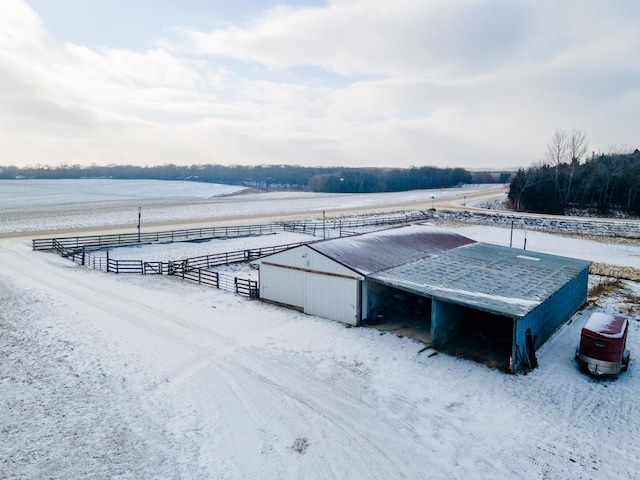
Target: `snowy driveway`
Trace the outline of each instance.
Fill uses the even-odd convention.
[[[423,344],[367,328],[347,328],[343,325],[164,276],[123,276],[87,270],[52,254],[32,252],[28,240],[0,240],[0,478],[87,478],[304,479],[623,478],[638,478],[640,451],[636,438],[640,427],[640,378],[634,365],[616,381],[593,381],[578,371],[572,355],[586,315],[578,314],[539,351],[540,368],[528,375],[509,376],[474,363],[440,354],[430,357],[420,353]],[[600,309],[617,308],[640,294],[637,284],[630,283],[622,293],[600,300]],[[629,348],[640,355],[640,325],[635,317],[630,325]]]

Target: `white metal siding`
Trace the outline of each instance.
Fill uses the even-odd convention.
[[[306,246],[301,246],[266,257],[260,261],[260,280],[261,298],[301,308],[306,313],[354,325],[360,320],[361,303],[360,294],[360,282],[364,280],[363,276],[332,260]]]
[[[260,265],[260,294],[263,299],[303,308],[305,304],[304,272],[295,270],[282,268],[269,265]]]
[[[263,262],[314,271],[355,277],[362,280],[363,276],[306,246],[301,246],[266,257],[259,262],[262,266]]]
[[[354,325],[358,323],[359,284],[358,280],[319,274],[305,273],[305,302],[304,309],[306,313]]]

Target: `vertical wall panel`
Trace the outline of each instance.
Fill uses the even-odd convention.
[[[306,246],[301,246],[266,257],[260,263],[260,284],[261,298],[272,301],[300,308],[306,313],[354,325],[358,324],[362,317],[361,283],[364,277]]]
[[[465,314],[470,310],[469,308],[444,301],[434,299],[432,303],[431,328],[431,339],[434,346],[440,346],[444,344],[461,331],[465,322]]]
[[[516,329],[514,350],[518,347],[521,353],[526,342],[526,330],[530,327],[532,335],[536,337],[535,349],[539,348],[559,326],[563,324],[576,311],[586,302],[588,290],[588,267],[552,295],[552,296],[522,319],[516,321]],[[520,365],[514,365],[515,369],[520,369]]]
[[[263,299],[303,308],[305,299],[304,278],[304,272],[267,265],[261,265],[260,270],[260,294]]]
[[[304,309],[306,313],[354,325],[358,324],[359,296],[359,281],[355,280],[320,274],[305,273],[305,304]]]

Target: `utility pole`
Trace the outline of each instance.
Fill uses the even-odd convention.
[[[510,243],[510,249],[512,246],[513,235],[514,221],[511,222],[511,226]]]
[[[327,240],[326,239],[326,231],[325,216],[325,212],[323,209],[323,239]]]

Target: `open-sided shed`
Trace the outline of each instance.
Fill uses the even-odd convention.
[[[482,243],[473,243],[433,257],[427,257],[372,274],[367,277],[371,290],[375,290],[379,284],[401,291],[413,293],[430,301],[431,339],[434,346],[444,346],[455,337],[475,335],[492,348],[494,354],[499,350],[504,356],[496,361],[505,367],[511,359],[514,371],[531,362],[531,353],[527,348],[527,330],[536,349],[587,300],[589,262],[581,260]]]
[[[294,307],[308,313],[354,325],[360,324],[370,313],[366,275],[423,258],[441,254],[449,249],[475,242],[469,238],[429,225],[417,224],[409,226],[389,229],[361,235],[318,242],[293,248],[264,258],[257,262],[260,266],[260,295],[262,299]]]
[[[428,332],[428,341],[436,348],[454,348],[463,356],[491,358],[494,365],[516,371],[530,364],[533,352],[586,301],[589,262],[570,258],[481,243],[428,224],[416,224],[357,236],[325,241],[298,247],[266,257],[260,261],[260,292],[263,299],[299,308],[304,312],[354,325],[369,321],[376,316],[387,322],[400,321],[417,325]]]

